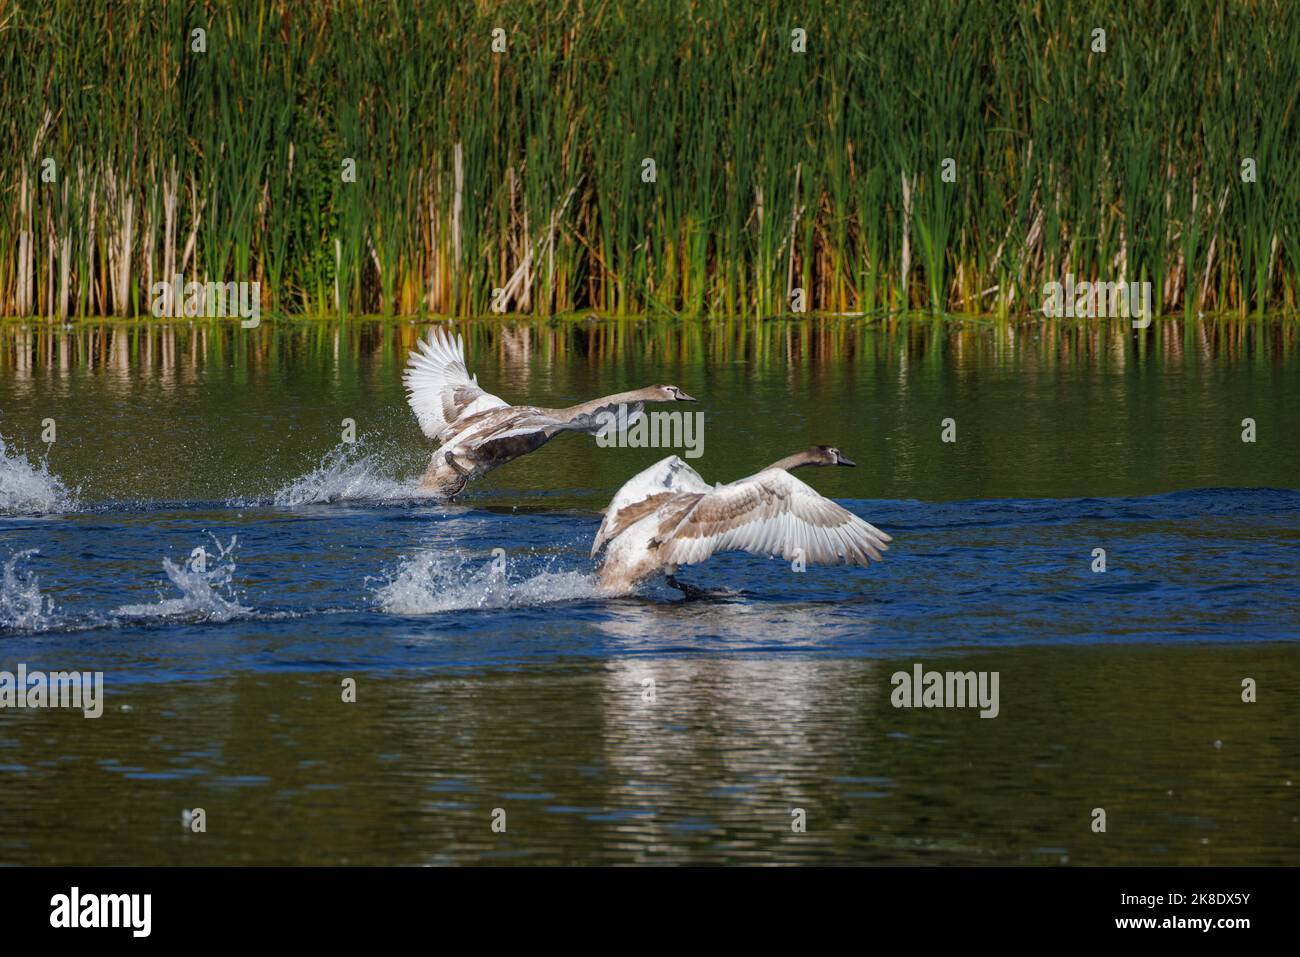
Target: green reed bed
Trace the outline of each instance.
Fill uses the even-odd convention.
[[[1015,3],[901,0],[795,6],[773,0],[569,0],[545,5],[526,2],[115,2],[29,1],[0,5],[0,314],[67,317],[148,313],[153,283],[180,273],[187,281],[259,281],[264,309],[287,313],[483,314],[487,312],[772,315],[803,309],[876,315],[899,310],[1012,314],[1041,308],[1043,284],[1064,278],[1150,282],[1159,312],[1295,310],[1300,272],[1300,7],[1288,0],[1198,0],[1175,4],[1050,0]],[[192,30],[204,29],[206,50],[194,51]],[[1105,29],[1105,52],[1094,51],[1094,29]],[[493,50],[494,30],[504,31],[506,52]],[[1249,157],[1256,181],[1241,180]]]

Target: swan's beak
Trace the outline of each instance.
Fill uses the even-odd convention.
[[[841,466],[856,467],[856,463],[846,457],[842,454],[838,454],[836,464]]]
[[[677,401],[687,401],[692,402],[699,401],[692,397],[685,393],[678,390]]]

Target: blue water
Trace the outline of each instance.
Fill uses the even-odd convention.
[[[682,572],[682,579],[728,594],[689,602],[667,586],[648,585],[639,596],[614,600],[595,596],[589,550],[600,517],[595,513],[444,506],[424,501],[348,501],[290,506],[171,502],[146,508],[101,506],[60,516],[0,518],[0,562],[10,563],[0,662],[112,670],[117,684],[278,670],[402,669],[517,664],[568,656],[784,653],[851,657],[1020,644],[1275,640],[1295,638],[1300,615],[1300,492],[1263,489],[1204,489],[1140,498],[929,502],[849,500],[842,504],[895,536],[885,561],[871,568],[813,567],[796,574],[785,561],[726,554]],[[206,551],[206,572],[191,567],[198,547]],[[1096,548],[1105,549],[1105,572],[1094,571]]]

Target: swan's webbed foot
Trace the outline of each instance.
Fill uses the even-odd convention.
[[[684,600],[690,600],[714,597],[721,593],[713,592],[678,580],[674,575],[667,575],[666,580],[668,585],[683,592]]]
[[[445,497],[447,502],[454,502],[454,497],[462,491],[467,483],[471,473],[456,462],[453,453],[447,451],[444,455],[444,460],[448,466],[452,468],[460,478],[459,482],[445,491]]]

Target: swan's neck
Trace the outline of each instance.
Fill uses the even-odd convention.
[[[767,469],[782,469],[788,471],[801,467],[819,464],[813,460],[806,451],[790,455],[771,464]]]
[[[612,394],[575,405],[562,410],[570,419],[580,416],[594,414],[602,410],[607,410],[622,405],[633,406],[646,401],[645,390],[634,390]]]

